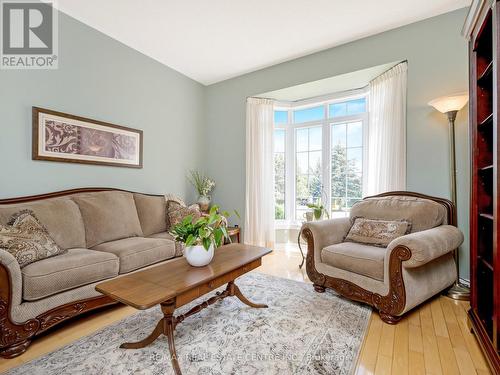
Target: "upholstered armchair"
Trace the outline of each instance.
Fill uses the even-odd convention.
[[[463,243],[463,235],[456,226],[455,206],[448,200],[407,192],[390,192],[367,198],[353,205],[349,218],[339,218],[305,223],[302,229],[302,235],[308,244],[306,267],[308,276],[313,283],[316,292],[324,292],[327,287],[348,298],[366,303],[378,310],[381,318],[385,323],[396,324],[406,312],[452,285],[457,277],[453,251]],[[412,224],[409,233],[396,238],[385,247],[377,247],[365,244],[344,241],[351,227],[353,218],[363,218],[377,220],[404,220]]]

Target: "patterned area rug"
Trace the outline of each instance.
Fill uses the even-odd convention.
[[[188,318],[178,326],[175,332],[176,349],[183,374],[211,375],[236,374],[352,374],[370,316],[371,309],[338,296],[329,291],[320,295],[313,291],[312,285],[262,274],[252,273],[237,279],[236,283],[247,297],[253,301],[270,305],[268,309],[253,309],[243,304],[235,297],[229,297]],[[140,340],[151,332],[162,315],[159,307],[140,312],[38,359],[10,371],[9,374],[43,375],[62,374],[174,374],[169,360],[167,339],[163,335],[147,348],[135,350],[118,349],[121,343]],[[196,304],[208,298],[210,293],[178,310],[182,314]]]

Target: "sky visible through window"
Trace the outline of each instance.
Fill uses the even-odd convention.
[[[288,120],[288,112],[286,111],[276,110],[278,111],[274,111],[274,123],[277,124],[287,124]]]

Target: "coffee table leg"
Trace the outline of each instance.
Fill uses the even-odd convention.
[[[119,346],[120,348],[127,349],[138,349],[146,347],[156,340],[163,333],[167,338],[169,349],[172,366],[176,375],[182,375],[181,372],[177,357],[174,340],[174,332],[176,321],[176,319],[173,315],[175,308],[175,299],[164,302],[161,305],[161,309],[164,315],[164,317],[158,322],[156,327],[150,335],[141,341],[132,343],[125,343]]]
[[[181,372],[177,357],[174,340],[175,318],[173,315],[175,308],[175,300],[171,300],[161,304],[161,308],[164,315],[163,322],[163,332],[167,337],[170,355],[172,366],[176,375],[181,375]]]
[[[164,332],[163,323],[164,319],[161,319],[154,330],[149,336],[142,340],[138,342],[130,343],[124,343],[120,345],[120,348],[127,349],[136,349],[143,348],[149,345],[153,342]]]
[[[264,304],[257,304],[250,301],[244,296],[238,287],[234,282],[235,281],[232,281],[228,283],[227,288],[229,290],[230,296],[235,296],[243,303],[251,307],[256,308],[267,308],[268,306]]]

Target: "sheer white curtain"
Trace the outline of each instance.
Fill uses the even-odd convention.
[[[407,62],[402,62],[370,82],[368,143],[367,156],[367,174],[364,195],[371,195],[383,192],[406,189],[406,106],[407,84]]]
[[[246,115],[246,192],[244,230],[244,243],[269,247],[274,245],[275,238],[274,217],[274,184],[273,141],[273,100],[257,98],[247,98]]]

